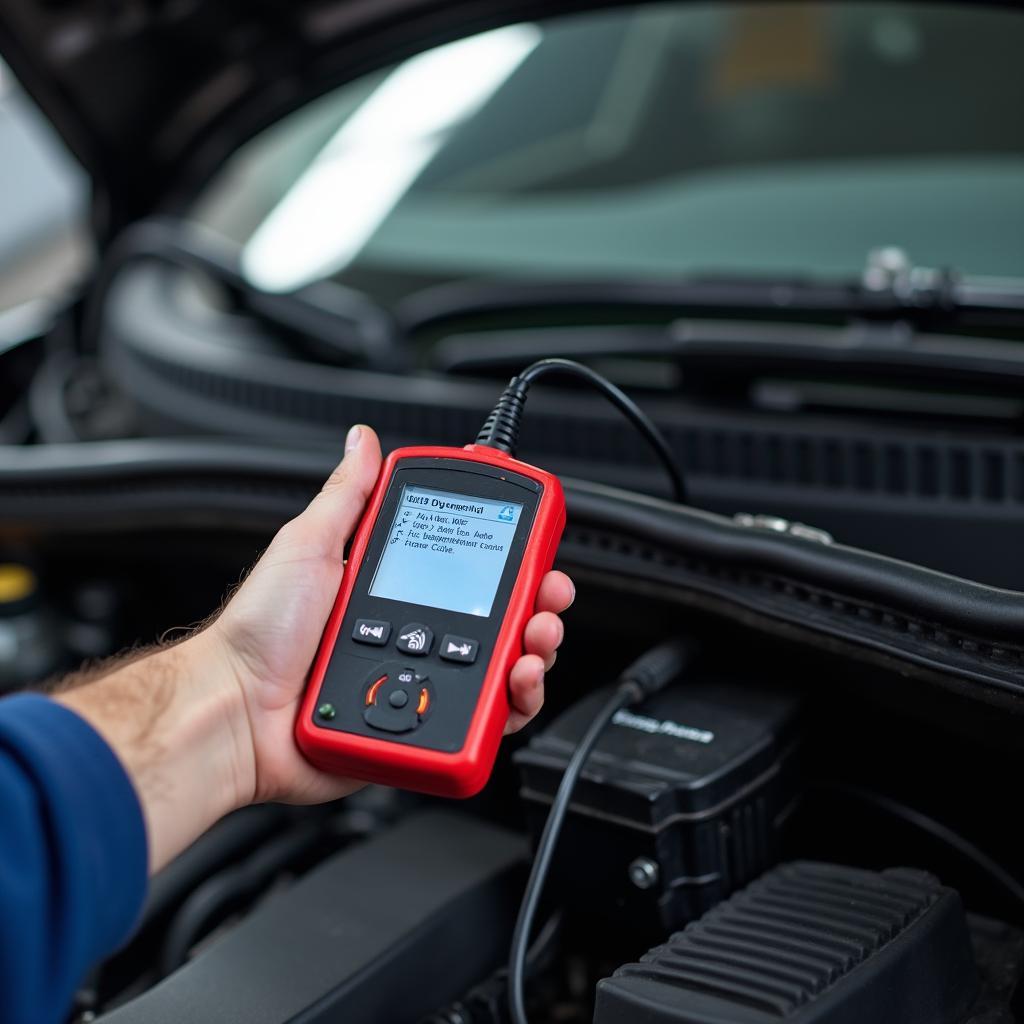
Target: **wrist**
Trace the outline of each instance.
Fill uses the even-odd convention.
[[[133,783],[146,821],[151,870],[156,871],[222,816],[246,802],[253,789],[252,742],[241,691],[214,637],[202,632],[181,643],[126,662],[95,681],[60,694],[57,699],[85,718],[103,737],[122,762]]]
[[[251,803],[255,800],[256,772],[253,736],[243,686],[226,640],[213,624],[170,651],[180,651],[188,663],[183,674],[189,700],[194,703],[188,716],[188,743],[191,749],[204,752],[216,768],[214,786],[218,817]]]

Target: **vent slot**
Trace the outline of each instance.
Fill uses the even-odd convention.
[[[875,435],[855,426],[839,428],[829,423],[771,420],[736,423],[702,410],[674,407],[662,409],[661,425],[686,474],[731,482],[751,482],[846,494],[878,495],[897,500],[943,501],[1005,507],[1024,505],[1024,445],[1017,441],[967,440],[904,432],[901,437]],[[331,368],[312,368],[281,360],[281,379],[273,379],[274,364],[265,360],[258,374],[236,376],[211,356],[205,368],[195,352],[189,357],[137,345],[121,349],[115,368],[141,403],[174,420],[208,429],[212,417],[228,432],[269,436],[335,436],[354,421],[370,422],[390,437],[451,444],[473,437],[486,410],[477,384],[447,380],[443,390],[411,391],[378,374],[371,394],[353,377]],[[567,392],[554,402],[549,392],[532,405],[522,427],[522,450],[530,455],[617,468],[653,465],[643,439],[598,404]]]

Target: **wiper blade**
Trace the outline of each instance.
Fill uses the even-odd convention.
[[[1006,329],[1024,327],[1024,280],[962,277],[951,271],[912,267],[897,249],[872,252],[862,278],[836,281],[802,277],[694,276],[675,281],[470,282],[440,286],[413,295],[400,306],[397,316],[405,334],[446,329],[459,322],[569,312],[598,314],[619,310],[666,316],[753,313],[811,319],[906,321],[920,327],[949,327],[974,323]]]

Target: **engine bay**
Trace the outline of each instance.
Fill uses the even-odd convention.
[[[350,425],[371,424],[386,449],[469,443],[511,375],[541,359],[574,360],[628,394],[664,439],[662,452],[576,377],[544,382],[532,395],[519,440],[522,458],[559,477],[568,515],[555,562],[577,586],[540,715],[502,742],[490,783],[462,801],[374,784],[324,806],[251,805],[222,819],[154,877],[133,937],[82,982],[66,1024],[771,1024],[1024,1024],[1024,831],[1015,825],[1024,709],[1024,277],[1020,277],[1020,128],[998,113],[1020,95],[1018,18],[1007,5],[793,4],[490,5],[471,2],[102,5],[103,14],[18,2],[0,18],[0,47],[79,157],[91,185],[86,270],[55,297],[0,312],[0,696],[90,679],[110,658],[173,643],[202,627],[335,469]],[[687,652],[669,678],[613,708],[634,667],[669,647]],[[394,196],[374,191],[407,158]],[[937,258],[913,263],[904,239]]]
[[[651,585],[623,590],[613,574],[574,569],[579,593],[541,719],[525,739],[505,742],[493,781],[480,797],[456,804],[375,787],[326,808],[252,807],[228,817],[155,878],[137,936],[80,991],[75,1020],[159,1022],[165,1020],[490,1022],[507,1020],[505,959],[530,856],[561,773],[596,700],[628,662],[665,636],[697,637],[700,651],[684,678],[610,724],[580,779],[555,855],[527,965],[529,1019],[556,1021],[718,1020],[727,1010],[753,1022],[791,1012],[798,1021],[860,1019],[866,1005],[879,1020],[913,1021],[905,1004],[872,1002],[875,986],[946,993],[927,1021],[1010,1022],[1024,958],[1021,885],[1013,869],[1019,839],[1006,820],[1013,803],[992,780],[1013,778],[1020,757],[1012,713],[957,692],[673,602]],[[25,672],[58,671],[202,616],[259,551],[261,531],[202,528],[73,534],[64,529],[17,550],[36,581],[19,617],[33,621],[40,659]],[[730,909],[784,881],[785,898],[766,897],[768,912]],[[734,912],[754,931],[716,923]],[[841,959],[823,967],[821,949]]]
[[[799,1020],[1008,1024],[1018,1018],[1024,943],[1019,834],[1007,824],[1013,801],[996,781],[1016,776],[1023,606],[1017,593],[840,543],[833,534],[856,522],[893,554],[902,546],[888,509],[842,489],[854,517],[830,516],[812,477],[790,495],[792,519],[739,510],[771,508],[755,473],[727,505],[701,470],[702,447],[668,433],[686,468],[691,505],[628,489],[638,455],[610,424],[604,440],[619,462],[561,462],[557,447],[544,453],[558,466],[590,467],[601,483],[564,476],[570,520],[557,558],[579,587],[544,712],[525,737],[504,741],[493,780],[479,797],[455,804],[375,786],[326,808],[251,807],[227,817],[155,878],[136,936],[79,991],[73,1021],[368,1021],[494,1024],[508,1020],[508,949],[531,858],[571,756],[601,696],[631,661],[660,641],[687,638],[696,648],[695,663],[665,690],[614,716],[585,764],[552,857],[523,971],[530,1020],[558,1022]],[[314,374],[364,392],[355,413],[335,394],[336,414],[378,416],[399,440],[419,421],[430,440],[450,440],[491,386],[417,373],[323,366],[280,350],[278,367],[307,375],[302,402],[272,412],[263,404],[283,377],[251,390],[252,354],[228,363],[236,394],[254,401],[243,437],[221,422],[212,437],[202,434],[204,379],[134,362],[136,348],[113,333],[95,356],[61,345],[59,327],[42,351],[31,343],[7,356],[15,374],[26,374],[40,442],[3,449],[4,627],[10,640],[3,687],[21,689],[147,640],[174,641],[215,608],[283,521],[301,509],[334,465],[329,426],[307,433]],[[951,514],[970,525],[951,554],[948,523],[923,529],[924,508],[904,498],[906,523],[940,568],[997,540],[996,523],[950,503]],[[601,416],[585,395],[539,391],[522,441],[532,453],[559,436],[546,416]],[[166,350],[182,368],[197,356],[194,348]],[[229,393],[218,392],[217,415],[234,416]],[[1014,560],[1003,560],[997,572],[1017,580]]]

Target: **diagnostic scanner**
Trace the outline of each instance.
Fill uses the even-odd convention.
[[[296,727],[297,743],[307,758],[321,769],[370,781],[448,797],[469,797],[487,782],[508,717],[508,675],[523,649],[523,631],[533,611],[538,587],[552,564],[565,522],[564,496],[558,478],[493,447],[477,444],[464,447],[407,447],[388,455],[353,541],[340,589],[309,678]]]

